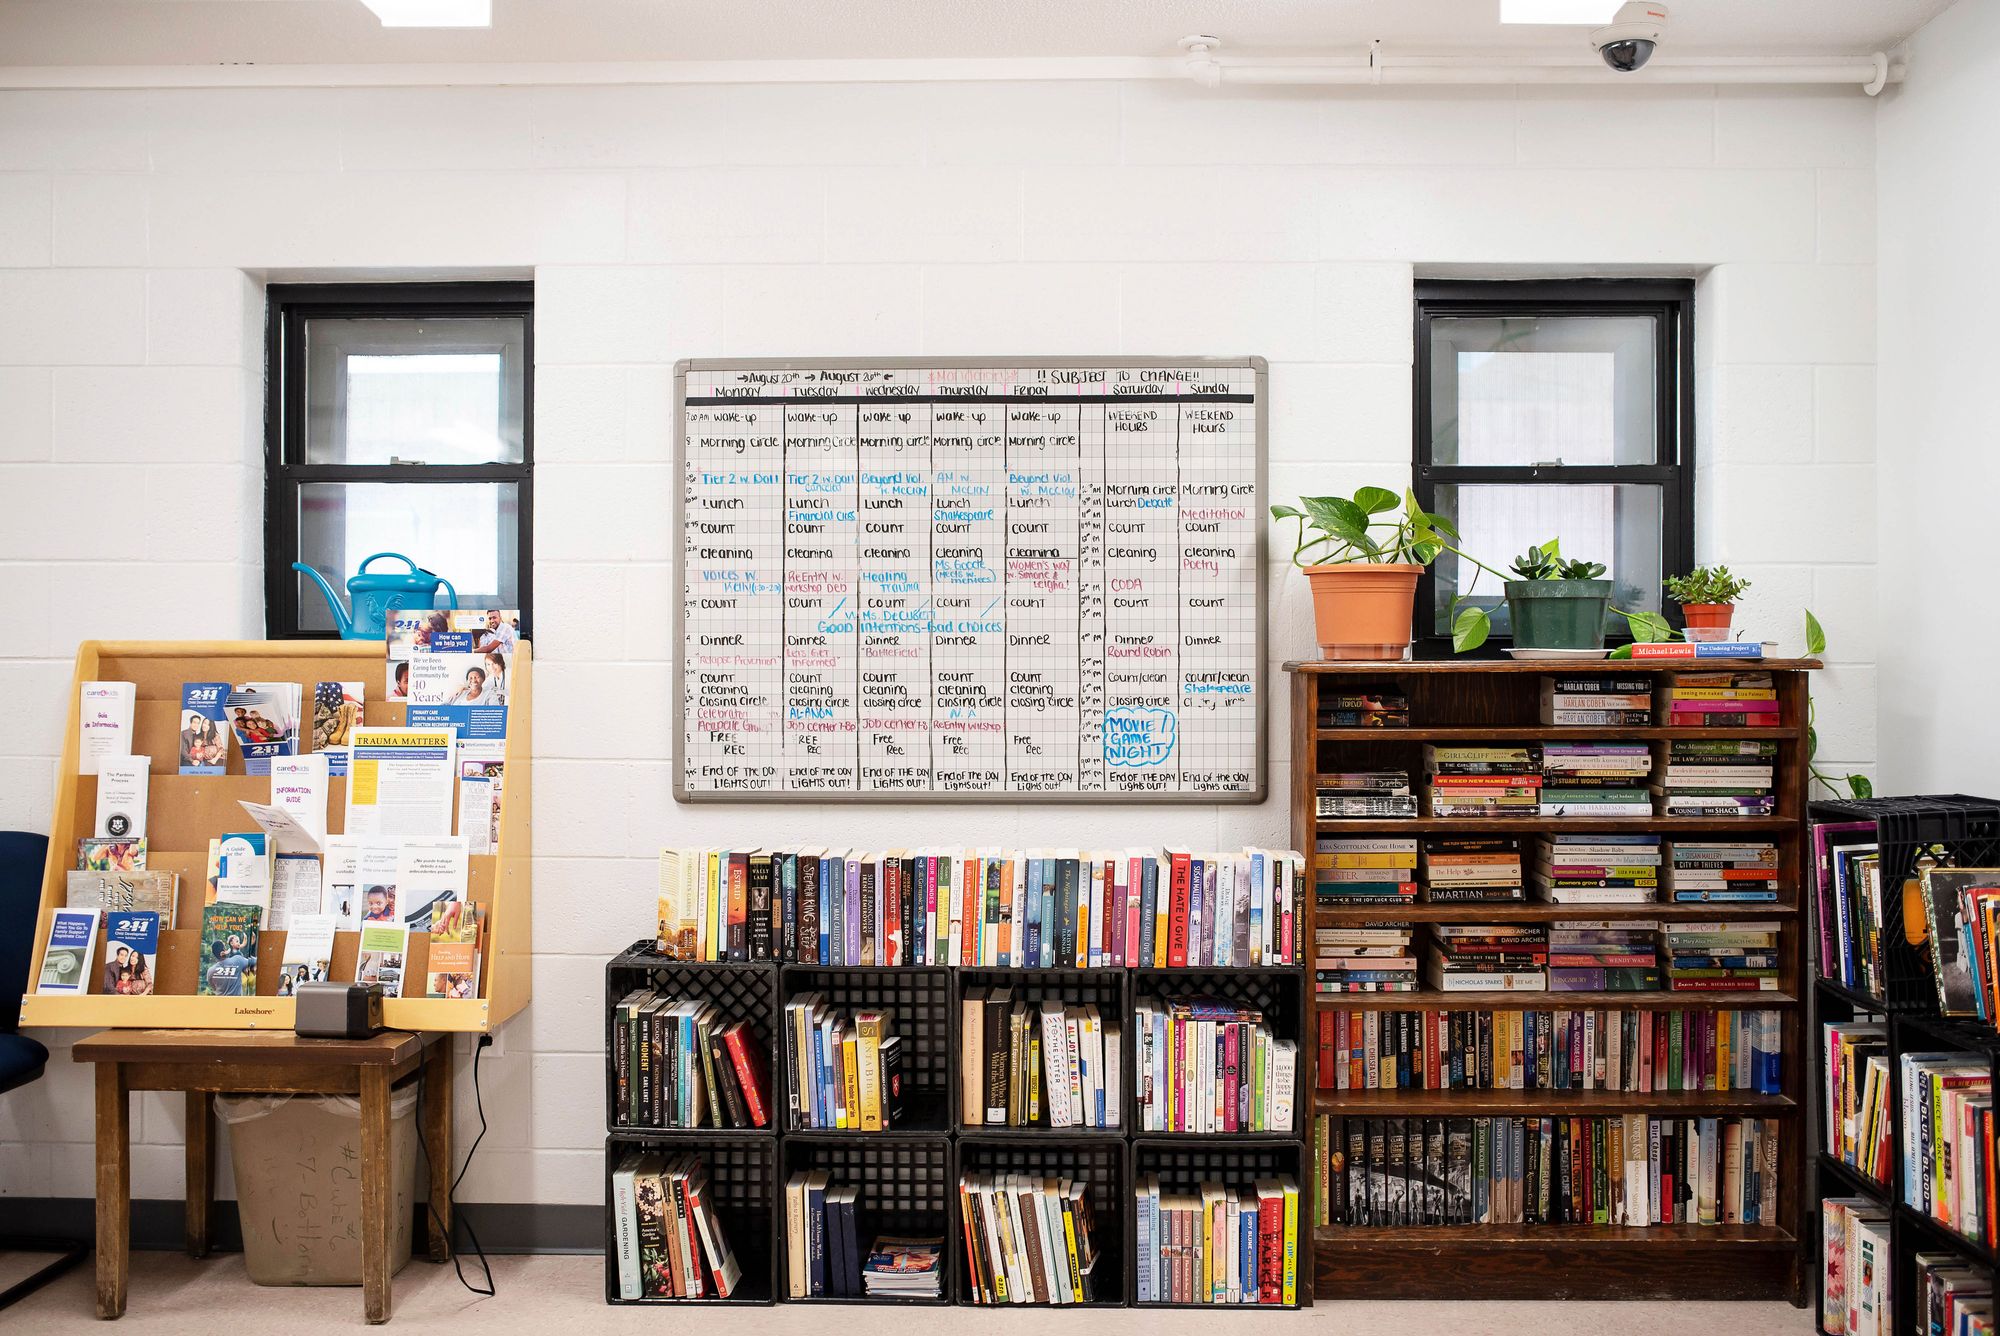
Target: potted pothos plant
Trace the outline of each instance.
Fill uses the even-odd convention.
[[[1750,581],[1736,576],[1724,565],[1699,566],[1685,576],[1669,576],[1662,582],[1667,594],[1681,605],[1684,622],[1689,640],[1726,639],[1733,619],[1734,604],[1751,585]]]
[[[1292,561],[1306,575],[1313,598],[1316,640],[1325,659],[1395,660],[1405,657],[1411,638],[1415,589],[1420,572],[1443,548],[1443,536],[1457,537],[1455,529],[1441,517],[1422,511],[1413,495],[1367,485],[1350,497],[1302,497],[1298,505],[1272,505],[1273,518],[1296,521],[1297,535]]]

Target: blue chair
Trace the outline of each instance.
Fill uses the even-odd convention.
[[[19,1033],[20,1006],[35,945],[41,885],[48,844],[45,835],[0,830],[0,1095],[39,1080],[44,1072],[49,1054],[44,1044]],[[55,1252],[60,1256],[0,1294],[0,1310],[37,1290],[90,1255],[89,1245],[70,1240],[0,1236],[0,1252]]]

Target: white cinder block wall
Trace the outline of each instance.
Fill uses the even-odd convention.
[[[965,806],[676,806],[672,800],[669,366],[680,356],[795,354],[1259,353],[1271,360],[1271,483],[1277,496],[1407,480],[1411,445],[1411,283],[1417,273],[1699,274],[1700,552],[1755,577],[1747,625],[1796,645],[1802,605],[1825,620],[1837,665],[1818,684],[1824,756],[1842,769],[1874,761],[1874,105],[1856,91],[1725,89],[1230,92],[1106,82],[11,93],[0,95],[0,605],[0,824],[45,829],[74,644],[81,638],[261,635],[261,284],[274,278],[532,273],[537,287],[536,1000],[484,1066],[490,1133],[465,1191],[470,1200],[591,1204],[601,1199],[601,959],[651,929],[654,853],[663,842],[835,838],[844,843],[1288,840],[1281,804],[1208,808]],[[0,1193],[83,1197],[92,1191],[89,1091],[57,1037],[53,1077],[0,1102]],[[179,1108],[148,1097],[136,1122],[135,1193],[170,1198],[180,1191]],[[1311,652],[1304,592],[1281,565],[1273,584],[1271,663]],[[1282,723],[1272,729],[1271,792],[1287,786]]]

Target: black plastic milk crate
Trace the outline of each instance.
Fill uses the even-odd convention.
[[[1259,1011],[1275,1038],[1293,1041],[1300,1053],[1294,1065],[1291,1125],[1260,1132],[1206,1134],[1203,1139],[1280,1140],[1298,1137],[1305,1117],[1304,1052],[1305,976],[1296,967],[1233,967],[1206,969],[1180,968],[1135,970],[1131,975],[1131,1001],[1135,1017],[1140,1000],[1149,997],[1157,1001],[1196,997],[1211,998]],[[1138,1100],[1137,1025],[1127,1025],[1125,1067],[1129,1074],[1125,1082],[1134,1091],[1129,1100],[1130,1128],[1136,1135],[1152,1137],[1193,1137],[1201,1134],[1147,1131],[1142,1124]]]
[[[782,1169],[776,1231],[781,1245],[788,1240],[783,1214],[784,1185],[796,1173],[826,1170],[833,1185],[856,1188],[856,1237],[863,1254],[882,1236],[940,1240],[943,1273],[939,1298],[792,1299],[788,1302],[949,1305],[956,1271],[953,1248],[956,1241],[956,1193],[950,1178],[951,1143],[947,1136],[890,1132],[883,1134],[842,1134],[844,1140],[786,1137],[781,1141]],[[778,1253],[777,1282],[781,1293],[787,1292],[787,1253]]]
[[[770,1304],[774,1302],[780,1216],[777,1182],[777,1140],[761,1133],[722,1132],[664,1134],[642,1130],[616,1133],[605,1140],[606,1298],[608,1303]],[[631,1153],[653,1153],[665,1159],[690,1152],[699,1157],[707,1172],[710,1199],[721,1227],[741,1269],[742,1280],[728,1299],[621,1298],[618,1208],[612,1182],[621,1161]]]
[[[1259,1178],[1290,1178],[1299,1188],[1296,1258],[1296,1293],[1303,1302],[1309,1294],[1314,1253],[1312,1227],[1310,1223],[1304,1147],[1298,1142],[1237,1142],[1226,1138],[1189,1141],[1143,1137],[1132,1143],[1131,1173],[1134,1191],[1127,1194],[1125,1228],[1138,1254],[1136,1189],[1149,1174],[1157,1176],[1161,1193],[1196,1193],[1204,1181],[1214,1181],[1239,1191],[1252,1187]],[[1280,1305],[1252,1304],[1181,1304],[1150,1301],[1140,1306],[1137,1301],[1137,1264],[1129,1272],[1128,1301],[1136,1306],[1197,1308],[1224,1311],[1267,1311]],[[1138,1255],[1134,1262],[1142,1265],[1146,1256]]]
[[[778,1106],[784,1098],[778,1017],[778,969],[774,962],[702,962],[674,960],[658,952],[652,939],[642,939],[607,963],[605,974],[606,1126],[615,1132],[628,1126],[618,1100],[614,1018],[618,1003],[635,989],[649,987],[666,996],[714,1001],[726,1022],[746,1019],[764,1046],[770,1088],[766,1093],[772,1116],[763,1130],[775,1130],[781,1118]],[[678,1133],[684,1129],[651,1129]]]
[[[1034,1140],[1018,1136],[998,1138],[969,1132],[957,1140],[953,1187],[968,1174],[1024,1174],[1037,1178],[1069,1178],[1084,1182],[1093,1219],[1097,1261],[1091,1273],[1092,1295],[1084,1307],[1124,1307],[1129,1291],[1125,1225],[1129,1193],[1124,1142],[1098,1139],[1064,1140],[1061,1133]],[[974,1280],[963,1263],[967,1252],[963,1217],[947,1246],[959,1259],[956,1294],[959,1304],[975,1305]]]
[[[1111,1128],[1053,1128],[1047,1123],[1046,1098],[1041,1122],[1019,1128],[972,1122],[983,1114],[983,1109],[965,1110],[961,1094],[956,1111],[961,1134],[1006,1130],[1064,1136],[1121,1136],[1129,1127],[1132,1110],[1127,1007],[1124,970],[1062,968],[1030,971],[982,967],[956,969],[955,1009],[961,1006],[972,989],[1010,988],[1014,1000],[1027,1002],[1035,1012],[1044,999],[1056,999],[1068,1004],[1097,1006],[1103,1020],[1120,1027],[1120,1074],[1118,1091],[1107,1091],[1107,1099],[1117,1096],[1119,1125]],[[960,1010],[960,1045],[978,1037],[963,1034],[964,1013]],[[1029,1017],[1035,1036],[1040,1034],[1038,1017]]]
[[[788,1057],[783,1006],[811,991],[825,993],[829,1004],[843,1010],[878,1009],[889,1012],[890,1034],[903,1036],[903,1073],[907,1086],[905,1119],[891,1131],[948,1131],[952,1117],[952,1058],[955,1036],[950,972],[942,967],[834,967],[791,965],[784,967],[776,1039],[781,1057]],[[780,1084],[776,1099],[786,1105],[786,1133],[797,1135],[854,1137],[877,1135],[850,1130],[806,1128],[790,1117],[788,1094],[797,1075],[783,1065],[788,1084]]]
[[[1894,1012],[1937,1012],[1938,1001],[1929,945],[1911,945],[1905,929],[1903,883],[1917,876],[1920,860],[1927,857],[1942,866],[2000,867],[2000,800],[1953,794],[1906,796],[1812,803],[1811,816],[1815,822],[1875,822],[1880,860],[1884,982],[1882,1009]]]

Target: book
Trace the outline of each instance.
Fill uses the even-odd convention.
[[[1635,660],[1660,659],[1700,659],[1719,658],[1758,659],[1764,657],[1764,645],[1759,642],[1670,642],[1635,643],[1629,646],[1629,657]]]
[[[232,731],[226,723],[225,704],[231,684],[220,682],[183,683],[178,741],[178,774],[226,774]]]
[[[79,705],[78,774],[96,775],[102,758],[130,755],[136,687],[130,682],[92,681],[81,684]]]
[[[381,921],[364,921],[361,927],[355,981],[364,984],[380,984],[387,997],[404,996],[408,947],[409,929],[400,923]]]
[[[39,995],[80,995],[89,991],[91,971],[96,949],[99,910],[60,908],[53,912],[45,942],[35,992]]]
[[[150,769],[150,757],[125,755],[99,757],[94,837],[113,839],[140,839],[145,837]]]
[[[197,993],[203,996],[248,996],[256,994],[256,967],[262,910],[259,904],[221,900],[204,905],[197,968]]]

